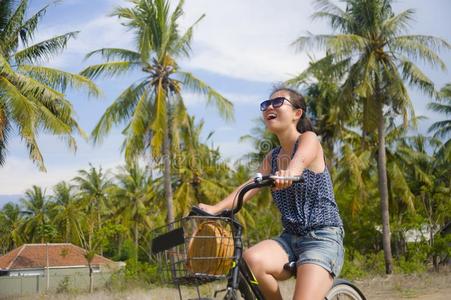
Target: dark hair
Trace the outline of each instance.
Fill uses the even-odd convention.
[[[307,115],[307,108],[305,100],[301,93],[291,88],[284,86],[277,86],[271,92],[271,96],[277,92],[284,91],[288,93],[290,97],[290,101],[292,102],[294,107],[298,109],[302,109],[303,112],[301,117],[296,126],[296,128],[299,133],[303,133],[307,131],[314,131],[314,129],[311,121]]]

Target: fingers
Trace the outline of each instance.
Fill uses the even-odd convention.
[[[287,188],[292,185],[292,180],[284,179],[276,179],[275,182],[275,189],[278,190]],[[287,170],[280,170],[275,173],[276,176],[287,177],[288,177],[292,176],[291,172]]]
[[[199,203],[198,206],[200,209],[210,214],[216,214],[216,209],[215,211],[214,206],[208,205],[203,203]]]

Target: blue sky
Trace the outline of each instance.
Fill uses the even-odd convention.
[[[188,0],[185,4],[185,15],[181,25],[186,28],[205,12],[206,16],[197,26],[192,44],[193,52],[190,60],[180,60],[181,67],[192,72],[218,90],[234,103],[235,122],[223,122],[214,109],[206,107],[202,98],[190,93],[184,95],[190,113],[205,121],[204,137],[211,131],[216,131],[211,141],[220,148],[224,158],[237,159],[251,149],[250,145],[239,143],[239,138],[248,133],[255,124],[253,120],[259,117],[258,103],[267,96],[273,84],[287,79],[304,69],[308,63],[307,53],[296,53],[290,43],[297,37],[309,31],[313,33],[331,33],[326,23],[309,19],[315,8],[310,0],[281,0],[277,1],[239,0]],[[122,139],[120,132],[122,128],[114,129],[101,145],[94,146],[77,136],[78,148],[76,153],[70,153],[59,138],[41,134],[39,138],[39,144],[45,160],[47,172],[42,174],[29,159],[25,146],[17,136],[10,139],[6,165],[0,169],[0,195],[21,195],[34,184],[49,189],[61,180],[69,180],[76,175],[77,170],[88,168],[89,163],[111,170],[123,162],[120,150]],[[125,1],[115,0],[66,0],[55,6],[51,6],[38,29],[36,41],[67,32],[81,30],[78,38],[70,42],[66,51],[47,64],[67,71],[78,72],[88,65],[100,62],[94,58],[83,62],[84,55],[90,51],[105,47],[133,48],[133,34],[125,29],[116,18],[108,16],[114,7],[127,5]],[[396,12],[412,7],[416,10],[415,19],[412,23],[410,33],[434,35],[451,41],[451,20],[449,16],[451,0],[406,0],[394,2]],[[126,76],[95,82],[104,90],[104,95],[97,99],[87,97],[85,93],[69,91],[68,97],[73,103],[79,123],[86,132],[90,132],[105,110],[123,89],[139,78],[140,74],[130,74]],[[423,133],[436,116],[425,109],[428,98],[414,91],[410,91],[417,115],[424,115],[430,118],[419,125]],[[443,72],[425,67],[423,71],[440,87],[451,81],[449,71]],[[35,11],[50,1],[31,0],[31,10]],[[440,54],[446,64],[451,67],[451,52]],[[323,53],[310,52],[318,59]]]

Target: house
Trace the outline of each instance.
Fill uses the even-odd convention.
[[[86,290],[89,288],[89,269],[87,259],[85,258],[86,250],[70,243],[49,243],[47,244],[25,244],[0,257],[0,298],[6,296],[14,296],[33,293],[37,293],[49,290],[71,290],[75,289]],[[118,267],[117,263],[102,256],[96,255],[92,260],[91,265],[93,269],[94,283],[96,287],[104,285],[110,279],[111,275]]]

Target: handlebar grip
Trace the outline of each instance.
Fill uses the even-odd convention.
[[[191,209],[190,214],[189,212],[188,216],[196,216],[215,217],[227,217],[231,215],[231,210],[227,209],[224,210],[217,214],[211,214],[207,212],[196,206],[192,206]]]
[[[254,181],[258,183],[263,181],[270,180],[283,179],[290,180],[294,182],[303,182],[304,180],[302,176],[286,176],[268,175],[264,176],[260,173],[257,173],[255,178]]]
[[[213,215],[207,212],[196,206],[192,206],[190,211],[189,216],[206,216],[213,217],[216,215]]]

